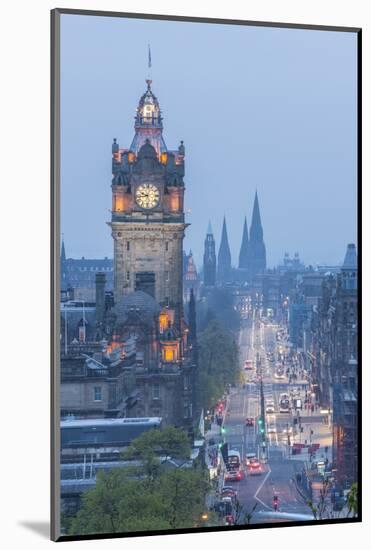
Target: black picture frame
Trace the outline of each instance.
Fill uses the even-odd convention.
[[[61,167],[60,148],[60,21],[63,14],[90,16],[188,22],[203,24],[236,25],[240,26],[269,27],[352,33],[357,36],[357,220],[358,238],[357,242],[358,260],[358,327],[362,329],[362,29],[355,27],[329,26],[312,24],[304,25],[300,24],[182,16],[90,10],[58,8],[51,11],[51,186],[51,246],[50,250],[51,258],[51,474],[51,538],[55,541],[66,541],[151,536],[169,534],[212,532],[278,528],[282,527],[318,525],[318,521],[286,521],[282,523],[269,523],[248,525],[237,525],[230,527],[198,527],[194,529],[181,529],[154,531],[94,534],[90,535],[60,535],[60,490],[59,486],[60,472],[59,468],[60,442],[59,424],[60,416],[59,382],[60,378],[60,320],[59,307],[60,285],[60,171]],[[320,524],[354,523],[362,521],[362,391],[358,391],[358,459],[358,515],[354,518],[321,519]],[[361,330],[358,330],[358,372],[359,388],[362,390],[362,345]]]

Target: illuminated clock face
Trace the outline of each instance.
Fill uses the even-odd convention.
[[[137,187],[135,196],[137,204],[142,208],[147,209],[151,209],[157,206],[159,202],[159,190],[155,185],[151,184],[143,184]]]

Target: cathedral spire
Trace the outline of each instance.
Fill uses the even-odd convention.
[[[250,239],[253,241],[263,241],[263,230],[261,220],[259,204],[258,195],[256,190],[254,201],[252,220],[250,230]]]
[[[256,190],[254,201],[252,219],[250,229],[250,240],[248,246],[248,267],[251,278],[253,277],[258,273],[263,272],[266,268],[266,251],[263,236],[263,229],[261,220],[258,195]]]
[[[244,219],[243,232],[241,246],[239,256],[239,268],[248,268],[248,248],[249,244],[248,233],[247,222],[246,215]]]
[[[223,283],[230,282],[231,278],[231,256],[227,232],[226,220],[224,215],[223,222],[222,233],[220,246],[218,254],[218,278],[219,282]]]

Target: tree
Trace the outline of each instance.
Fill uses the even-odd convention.
[[[81,508],[71,523],[69,534],[84,534],[134,531],[139,530],[164,529],[169,528],[170,524],[164,519],[165,511],[164,502],[142,480],[130,479],[127,471],[120,469],[106,473],[102,472],[98,475],[96,486],[83,495]]]
[[[353,483],[347,496],[347,504],[348,512],[347,517],[351,516],[353,517],[357,517],[358,513],[358,483]]]
[[[205,502],[207,492],[210,490],[210,485],[203,471],[199,469],[198,470],[186,469],[177,469],[163,473],[159,478],[157,482],[157,486],[159,494],[166,507],[165,517],[172,528],[194,527],[197,523],[198,519],[206,509]]]
[[[71,522],[69,534],[80,534],[128,532],[195,527],[199,524],[201,516],[205,510],[205,499],[210,487],[203,470],[189,469],[161,470],[160,474],[149,484],[147,479],[133,478],[131,472],[122,468],[107,473],[101,472],[98,477],[96,486],[83,495],[81,507],[75,518]]]
[[[217,320],[212,320],[200,335],[198,340],[199,348],[199,354],[198,377],[197,386],[200,392],[199,401],[206,410],[214,405],[224,392],[227,385],[236,383],[239,377],[238,350],[237,346],[231,333]]]
[[[123,453],[123,459],[134,459],[142,462],[142,467],[146,476],[151,480],[159,474],[161,465],[161,459],[167,457],[188,459],[190,455],[191,449],[190,442],[186,433],[183,429],[168,426],[161,430],[150,430],[142,434],[133,440],[130,445]]]

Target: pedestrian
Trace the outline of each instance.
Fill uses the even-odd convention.
[[[314,405],[312,402],[311,409],[312,414],[314,411]]]

